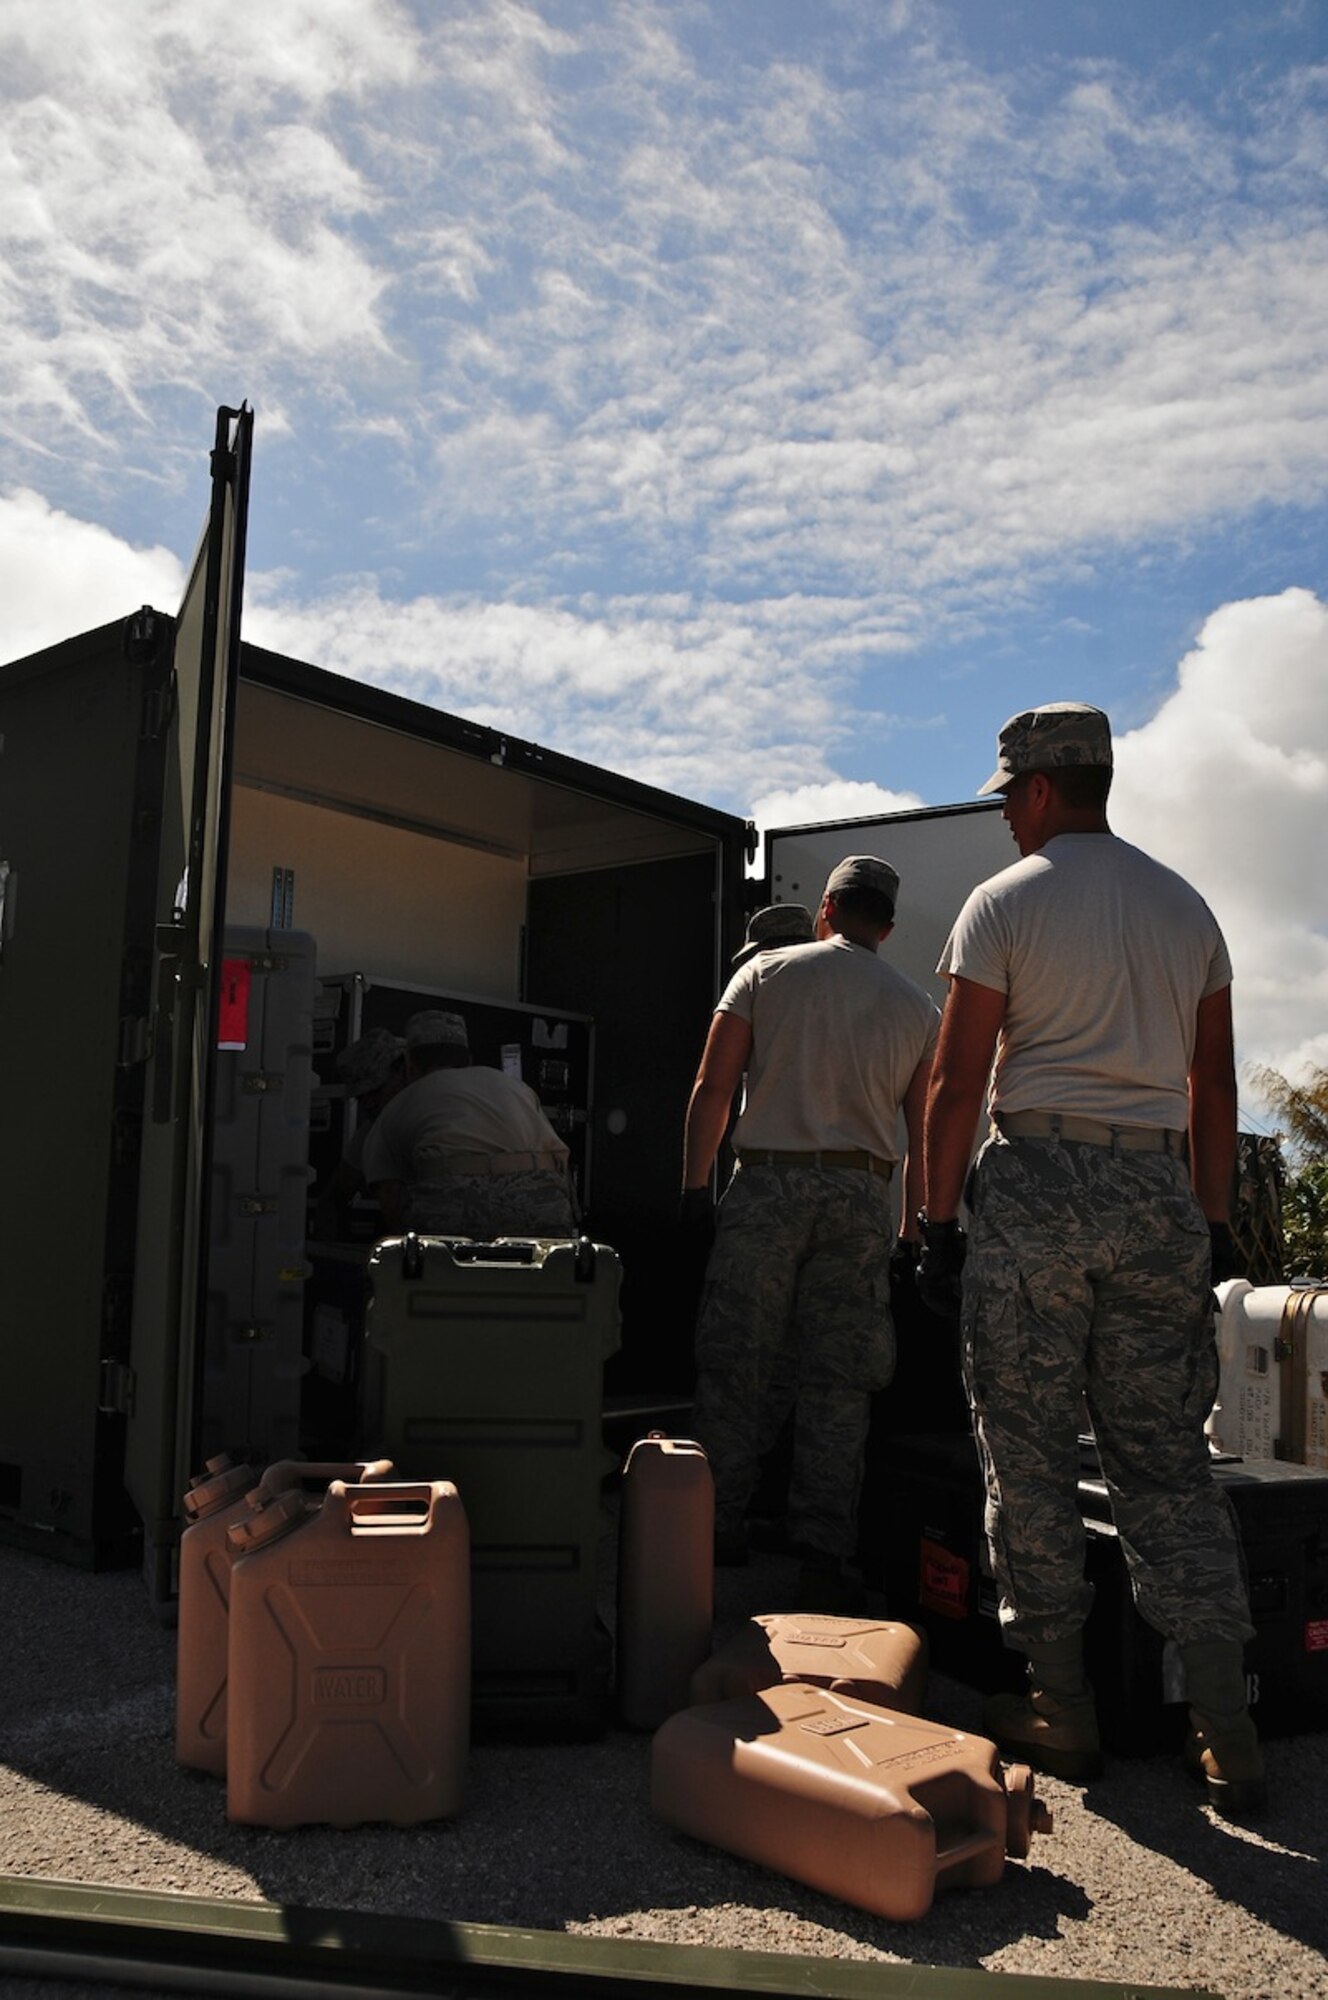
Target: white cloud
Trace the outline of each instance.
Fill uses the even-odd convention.
[[[8,436],[23,449],[68,454],[68,478],[102,476],[134,432],[155,479],[180,471],[173,429],[160,418],[272,385],[268,400],[279,407],[285,386],[316,392],[351,360],[381,366],[391,352],[380,305],[389,277],[357,233],[377,196],[330,117],[368,91],[386,91],[408,78],[412,43],[407,16],[387,0],[268,0],[237,36],[233,8],[219,0],[89,10],[65,0],[20,0],[5,13],[4,142],[0,149],[0,328],[4,337],[0,406]]]
[[[244,631],[254,641],[571,753],[684,795],[736,801],[761,791],[833,779],[832,747],[852,732],[892,733],[891,721],[842,708],[835,695],[843,676],[811,605],[756,602],[739,607],[685,598],[614,600],[581,607],[427,598],[393,603],[371,579],[347,584],[325,600],[293,604],[257,576],[248,591]],[[795,672],[795,663],[824,644],[822,673]]]
[[[92,522],[75,520],[51,508],[40,495],[23,488],[0,496],[0,602],[4,607],[4,659],[15,659],[122,616],[147,602],[174,611],[184,587],[184,569],[175,554],[163,548],[134,549]]]
[[[752,803],[748,815],[763,829],[808,825],[835,820],[879,817],[922,807],[924,800],[914,792],[890,790],[871,782],[838,779],[818,784],[808,784],[760,795]]]
[[[1191,652],[1180,662],[1177,688],[1147,725],[1119,738],[1111,817],[1116,830],[1181,871],[1201,890],[1224,926],[1234,961],[1233,995],[1239,1052],[1245,1060],[1301,1071],[1308,1063],[1328,1061],[1328,758],[1328,607],[1306,589],[1290,589],[1275,596],[1225,605],[1207,618]]]
[[[446,549],[460,528],[496,562],[517,547],[561,587],[607,566],[644,591],[683,580],[723,596],[778,589],[926,592],[930,621],[961,612],[1013,566],[1062,570],[1078,551],[1175,538],[1264,502],[1303,505],[1323,497],[1328,459],[1328,251],[1317,162],[1284,90],[1250,81],[1241,100],[1253,127],[1240,145],[1219,104],[1201,98],[1181,111],[1117,64],[1061,71],[1032,116],[1024,79],[960,59],[942,13],[870,10],[791,38],[788,51],[704,66],[690,40],[699,18],[664,7],[585,8],[575,21],[511,0],[412,15],[389,0],[271,0],[246,36],[228,36],[228,0],[87,11],[70,0],[20,0],[8,12],[10,101],[0,162],[0,234],[9,237],[0,400],[30,484],[38,451],[66,450],[71,478],[104,478],[127,427],[139,435],[150,477],[180,479],[175,439],[208,400],[248,398],[290,428],[290,449],[352,460],[366,431],[392,443],[394,476],[427,510],[412,540]],[[397,508],[369,529],[366,557],[388,563],[402,542]],[[1249,198],[1240,164],[1255,157],[1269,206]]]

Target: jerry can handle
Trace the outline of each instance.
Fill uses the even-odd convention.
[[[457,1493],[450,1481],[419,1481],[384,1484],[352,1484],[342,1480],[332,1480],[324,1504],[325,1508],[340,1515],[352,1533],[380,1533],[404,1527],[430,1525],[438,1502]]]
[[[355,1484],[389,1479],[394,1469],[392,1460],[381,1458],[371,1461],[306,1462],[295,1460],[284,1460],[273,1463],[264,1472],[259,1482],[259,1491],[266,1496],[302,1482],[316,1481],[325,1486],[334,1480]]]

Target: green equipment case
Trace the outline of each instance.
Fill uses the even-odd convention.
[[[477,1722],[563,1736],[599,1733],[605,1718],[609,1640],[596,1610],[602,1480],[611,1463],[601,1439],[603,1366],[619,1345],[621,1264],[614,1250],[589,1240],[507,1239],[486,1243],[409,1235],[380,1241],[371,1256],[362,1434],[407,1477],[449,1479],[456,1484],[468,1517],[472,1556],[473,1697]]]

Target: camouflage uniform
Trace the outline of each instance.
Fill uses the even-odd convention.
[[[1080,1399],[1087,1399],[1118,1530],[1141,1614],[1158,1630],[1181,1641],[1251,1636],[1230,1503],[1211,1478],[1203,1424],[1217,1388],[1209,1277],[1209,1236],[1182,1158],[1075,1142],[994,1136],[979,1157],[964,1292],[965,1371],[987,1474],[987,1530],[1001,1597],[1001,1619],[1012,1640],[1037,1647],[1081,1628],[1093,1596],[1083,1574],[1085,1536],[1076,1496]]]
[[[413,1183],[408,1192],[406,1227],[419,1233],[488,1239],[508,1235],[531,1237],[570,1237],[576,1233],[567,1176],[555,1170],[534,1168],[503,1174],[455,1174],[442,1181]]]
[[[889,1311],[888,1262],[891,1240],[888,1178],[862,1169],[773,1164],[739,1166],[721,1202],[698,1325],[695,1428],[709,1450],[716,1481],[716,1535],[738,1534],[756,1478],[765,1398],[775,1370],[793,1371],[797,1410],[788,1528],[794,1541],[843,1560],[854,1549],[857,1503],[872,1392],[889,1384],[894,1368],[894,1333]]]

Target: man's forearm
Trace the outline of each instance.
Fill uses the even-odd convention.
[[[936,1076],[929,1096],[925,1129],[925,1205],[931,1221],[952,1220],[958,1212],[969,1167],[982,1099],[982,1088],[960,1087],[948,1082],[943,1076]]]
[[[713,1018],[687,1110],[684,1133],[683,1189],[696,1189],[706,1186],[727,1127],[730,1112],[752,1045],[752,1032],[745,1018],[720,1009]]]
[[[1006,1012],[1005,994],[957,976],[951,981],[928,1093],[925,1122],[926,1208],[930,1221],[945,1222],[957,1217],[976,1137],[979,1117],[985,1100],[992,1057]]]
[[[1195,1045],[1189,1072],[1189,1129],[1192,1186],[1208,1221],[1228,1223],[1236,1156],[1237,1098],[1231,1016],[1229,985],[1202,999],[1197,1009]]]
[[[1191,1178],[1196,1197],[1208,1221],[1227,1223],[1230,1218],[1230,1201],[1236,1161],[1236,1094],[1234,1079],[1229,1089],[1215,1083],[1195,1084],[1191,1092],[1190,1122]]]
[[[684,1134],[683,1183],[684,1189],[704,1187],[708,1183],[717,1153],[727,1127],[731,1097],[725,1090],[698,1081],[689,1103]]]

